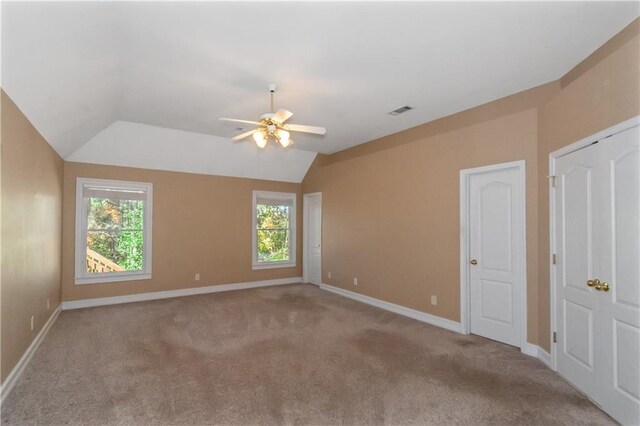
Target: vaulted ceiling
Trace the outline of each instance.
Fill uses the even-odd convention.
[[[639,15],[638,2],[401,2],[214,2],[2,2],[2,87],[41,133],[66,160],[300,182],[317,152],[331,153],[558,79]],[[294,149],[271,148],[261,152],[251,142],[233,143],[228,139],[241,131],[238,126],[218,121],[221,116],[254,120],[269,109],[267,83],[279,84],[275,105],[295,112],[291,123],[325,126],[326,136],[294,134]],[[416,108],[396,117],[386,113],[406,104]]]

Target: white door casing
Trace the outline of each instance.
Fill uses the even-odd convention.
[[[322,249],[322,193],[304,194],[304,228],[304,254],[303,273],[305,282],[320,285],[322,282],[322,271],[321,267]]]
[[[522,348],[526,342],[526,274],[524,161],[509,163],[461,171],[461,320],[464,332],[476,334]]]
[[[557,158],[553,163],[556,179],[553,204],[554,224],[552,246],[558,260],[552,271],[555,309],[554,326],[558,334],[558,341],[554,353],[558,372],[580,388],[615,419],[624,424],[640,424],[640,136],[639,127],[634,127],[601,139],[597,143]]]

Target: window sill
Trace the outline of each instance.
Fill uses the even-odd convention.
[[[296,262],[273,262],[271,263],[261,263],[255,264],[255,262],[252,266],[252,270],[272,269],[279,268],[289,268],[296,267]]]
[[[93,277],[83,277],[74,279],[74,285],[96,284],[105,283],[119,282],[140,280],[151,279],[151,273],[131,273],[127,274],[119,273],[105,273],[104,275]]]

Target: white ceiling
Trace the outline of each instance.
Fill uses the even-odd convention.
[[[273,162],[274,168],[292,168],[312,162],[315,152],[331,153],[557,79],[640,15],[639,2],[458,2],[275,2],[68,2],[2,3],[2,87],[63,158],[116,164],[128,161],[136,166],[208,173],[254,176],[255,161]],[[246,142],[241,149],[224,139],[239,133],[235,125],[217,121],[220,116],[254,120],[269,107],[266,85],[271,81],[280,85],[275,105],[295,112],[291,123],[326,126],[326,136],[294,134],[295,149],[310,152],[293,155],[273,148],[261,157],[254,145]],[[225,158],[227,154],[235,157],[233,170],[206,165],[206,158]],[[200,151],[162,157],[154,143],[175,144],[168,150],[179,154],[189,147]],[[408,104],[416,109],[394,118],[386,112]],[[303,175],[277,176],[268,171],[263,178],[300,181]],[[122,140],[135,141],[136,154],[127,152]],[[203,149],[203,140],[210,140],[211,148]],[[182,143],[185,138],[200,142]]]
[[[309,151],[282,149],[277,146],[269,145],[263,150],[256,149],[255,145],[250,143],[232,143],[227,139],[215,136],[164,128],[137,123],[117,121],[70,155],[66,160],[92,163],[175,171],[293,182],[301,182],[317,154]]]

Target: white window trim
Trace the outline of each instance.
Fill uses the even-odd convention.
[[[76,209],[75,232],[75,268],[74,283],[78,285],[128,281],[150,279],[152,268],[152,201],[153,185],[149,183],[85,178],[80,177],[76,181]],[[144,190],[148,197],[145,201],[143,239],[144,237],[143,259],[144,269],[140,271],[112,272],[97,274],[89,274],[86,270],[86,233],[88,204],[84,202],[83,189],[85,185],[130,190]]]
[[[296,240],[296,232],[297,234],[296,221],[297,212],[296,201],[297,197],[296,193],[273,192],[253,190],[252,217],[252,270],[256,270],[280,268],[288,268],[296,266],[296,253],[297,249]],[[292,207],[290,211],[289,225],[291,230],[290,239],[290,261],[258,262],[257,243],[257,216],[256,214],[257,200],[260,197],[275,199],[280,199],[284,201],[292,200]]]

